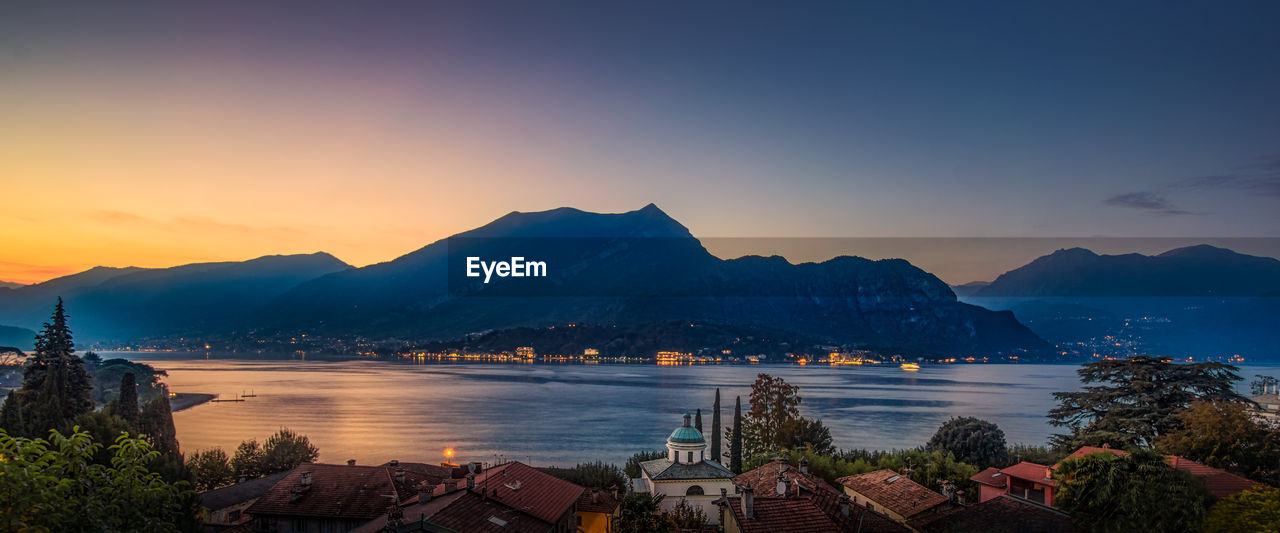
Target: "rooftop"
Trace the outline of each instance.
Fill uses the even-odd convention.
[[[207,509],[214,510],[222,509],[243,503],[261,497],[279,481],[287,476],[290,472],[282,472],[251,480],[225,487],[204,492],[198,495],[201,506]]]
[[[675,429],[668,438],[668,443],[695,444],[705,444],[705,439],[701,432],[696,428],[692,426],[690,420],[691,416],[687,412],[684,416],[683,425]]]
[[[577,502],[577,511],[582,512],[611,514],[619,506],[619,501],[615,499],[611,492],[598,489],[588,489],[583,491]]]
[[[1224,498],[1257,487],[1263,487],[1263,484],[1217,468],[1204,465],[1195,461],[1177,456],[1166,456],[1166,460],[1175,468],[1186,471],[1204,480],[1207,491],[1216,498]]]
[[[1075,531],[1068,515],[1049,507],[1006,495],[1002,495],[988,501],[925,516],[909,521],[909,525],[922,533],[980,532],[997,533],[1068,533]]]
[[[898,515],[908,518],[947,503],[947,498],[913,481],[908,477],[887,469],[868,473],[840,478],[838,482]]]
[[[714,461],[703,461],[696,463],[673,463],[664,458],[642,462],[640,465],[643,471],[653,481],[674,480],[705,479],[731,479],[735,476],[731,471]]]
[[[970,480],[980,484],[998,488],[1004,488],[1007,483],[1007,478],[997,467],[990,467],[970,477]]]
[[[394,468],[379,466],[360,466],[304,463],[290,472],[261,496],[247,511],[252,515],[305,516],[372,519],[385,514],[391,496],[401,503],[416,495],[417,484],[426,480],[423,475],[406,471],[403,483],[396,481]],[[310,483],[304,485],[302,477],[309,473]]]
[[[757,468],[734,477],[733,481],[735,485],[742,486],[749,484],[753,486],[757,492],[757,497],[775,494],[779,471],[788,480],[793,491],[797,485],[803,490],[811,493],[824,490],[839,494],[840,491],[812,473],[801,473],[798,467],[790,465],[783,459],[776,459]]]
[[[1051,476],[1051,468],[1038,464],[1025,461],[1000,470],[1000,472],[1006,476],[1030,481],[1049,486],[1057,486],[1056,482]]]

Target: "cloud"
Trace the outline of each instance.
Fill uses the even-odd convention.
[[[1166,199],[1155,192],[1144,191],[1117,195],[1104,200],[1104,204],[1109,206],[1143,210],[1162,215],[1184,215],[1193,213],[1178,208]]]

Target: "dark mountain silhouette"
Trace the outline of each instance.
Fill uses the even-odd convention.
[[[349,269],[348,265],[328,254],[317,253],[306,255],[269,256],[241,262],[200,263],[160,269],[96,267],[87,271],[16,289],[0,290],[0,322],[35,328],[46,320],[57,297],[64,297],[78,340],[127,340],[142,337],[218,331],[243,325],[243,319],[248,313],[302,282],[333,272]]]
[[[33,345],[36,332],[30,329],[0,325],[0,353],[3,353],[3,347],[18,347],[21,349],[30,349]]]
[[[791,264],[782,258],[750,256],[728,261],[711,256],[684,227],[651,204],[640,210],[617,214],[597,214],[566,208],[534,213],[511,213],[482,227],[434,243],[389,262],[330,274],[300,285],[276,299],[258,315],[257,322],[283,331],[295,329],[417,339],[449,339],[480,331],[565,324],[630,325],[675,321],[765,327],[890,350],[943,352],[1043,350],[1047,345],[1007,313],[999,313],[958,302],[950,289],[937,278],[901,260],[874,261],[844,256],[820,263]],[[506,258],[517,254],[550,264],[546,280],[500,280],[490,284],[461,276],[463,257]]]
[[[1198,245],[1168,251],[1159,255],[1149,256],[1140,254],[1100,255],[1083,248],[1062,249],[1041,257],[1024,266],[1001,275],[988,285],[972,292],[972,296],[985,297],[1248,297],[1274,294],[1280,291],[1280,260],[1242,254],[1226,249],[1205,245]]]
[[[951,287],[954,293],[959,297],[971,296],[991,284],[989,282],[975,281],[958,285],[954,285]]]

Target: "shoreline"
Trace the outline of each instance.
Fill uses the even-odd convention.
[[[214,399],[217,396],[213,394],[197,393],[176,393],[170,398],[171,412],[178,412],[206,403]]]

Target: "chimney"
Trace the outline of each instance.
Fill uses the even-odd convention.
[[[394,467],[400,466],[398,460],[394,459],[388,462],[389,466]]]
[[[1108,449],[1110,448],[1109,443],[1103,443],[1103,445],[1101,447],[1104,449]]]
[[[466,486],[469,491],[475,488],[475,474],[467,474],[466,479]]]
[[[592,488],[591,491],[591,501],[594,505],[599,503],[599,490]]]
[[[801,473],[807,475],[809,472],[808,465],[809,465],[807,457],[802,457],[799,462],[799,469]]]
[[[965,505],[965,495],[963,489],[956,492],[957,497],[957,501],[958,505],[963,506]]]
[[[429,502],[432,498],[435,486],[424,482],[418,486],[418,503],[424,503]]]
[[[405,481],[405,477],[406,473],[404,468],[397,467],[394,471],[394,479],[397,484],[403,484]]]
[[[356,464],[356,460],[354,459],[348,459],[347,461],[347,465],[350,466],[355,466]]]
[[[745,519],[753,519],[754,489],[749,483],[742,489],[742,511]]]
[[[850,514],[850,507],[851,499],[848,494],[841,494],[840,499],[839,507],[840,513],[843,517],[848,518]]]
[[[300,473],[301,477],[300,485],[304,487],[310,487],[312,479],[311,478],[311,471],[304,471]]]

